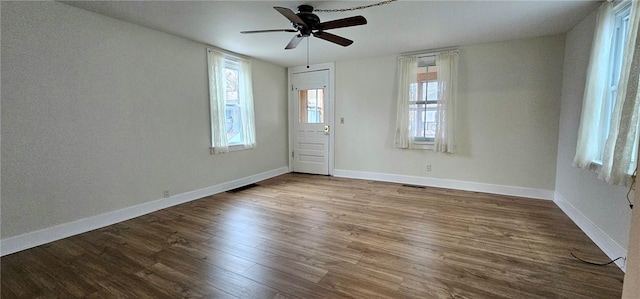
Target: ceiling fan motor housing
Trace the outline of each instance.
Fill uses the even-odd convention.
[[[300,35],[307,37],[311,35],[313,30],[315,29],[320,22],[320,18],[316,15],[312,13],[313,11],[313,7],[309,5],[300,5],[298,7],[299,13],[295,14],[304,22],[306,26],[301,26],[297,24],[293,24],[296,29],[300,30]]]

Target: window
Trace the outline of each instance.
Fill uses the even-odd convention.
[[[628,33],[631,5],[625,5],[621,7],[618,7],[614,14],[614,26],[609,60],[610,66],[610,71],[608,75],[608,87],[602,103],[603,107],[602,110],[598,142],[598,155],[594,162],[601,165],[606,142],[609,135],[616,98],[618,91],[618,86],[621,73],[625,47],[625,43]]]
[[[210,102],[211,108],[211,127],[212,137],[211,152],[216,154],[236,150],[255,148],[255,132],[253,98],[251,79],[251,64],[249,60],[226,54],[212,49],[208,49]]]
[[[617,97],[625,51],[625,44],[628,38],[630,24],[631,4],[625,2],[615,14],[614,38],[612,48],[612,64],[610,96],[607,100],[607,112],[603,123],[608,124],[604,130],[608,134],[601,134],[607,136],[602,140],[602,144],[606,143],[606,139],[610,130],[610,123],[612,122],[613,110],[615,102]],[[631,157],[631,166],[629,170],[629,174],[633,173],[634,166],[637,165],[638,148],[638,144],[636,141]],[[604,155],[604,149],[601,150],[601,155]]]
[[[585,87],[576,153],[573,164],[577,167],[598,172],[598,178],[611,184],[626,185],[630,183],[630,177],[637,165],[638,141],[638,129],[640,125],[640,103],[637,86],[640,61],[636,52],[634,56],[639,18],[640,5],[635,1],[613,2],[605,2],[599,7],[596,23]]]
[[[419,144],[433,144],[435,138],[436,128],[436,112],[438,97],[437,69],[434,59],[427,59],[419,62],[417,74],[416,83],[411,83],[410,87],[409,118],[409,129],[415,142]]]
[[[225,127],[227,134],[228,145],[230,146],[242,144],[243,139],[242,130],[242,115],[240,111],[241,108],[238,94],[239,82],[239,72],[237,63],[230,61],[226,61],[224,70],[226,87],[225,88],[226,93],[225,102]]]
[[[398,60],[398,87],[396,127],[394,147],[404,149],[432,149],[438,152],[455,153],[455,127],[457,92],[457,64],[458,50],[452,50],[429,54],[401,56]]]
[[[299,123],[324,123],[324,114],[323,110],[324,104],[324,89],[311,89],[307,90],[299,90],[299,110],[300,108],[299,117]]]

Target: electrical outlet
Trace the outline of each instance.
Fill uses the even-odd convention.
[[[431,172],[432,170],[432,165],[431,164],[427,164],[426,170],[427,172]]]
[[[170,190],[164,190],[164,198],[166,198],[170,197]]]

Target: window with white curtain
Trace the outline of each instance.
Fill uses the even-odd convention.
[[[396,148],[429,149],[440,152],[455,153],[455,116],[457,96],[457,50],[429,54],[401,56],[398,60],[398,86],[396,131],[394,144]]]
[[[208,49],[208,63],[211,118],[211,150],[215,154],[238,150],[254,148],[256,144],[255,139],[255,128],[251,71],[251,64],[250,60],[221,52],[213,49]]]
[[[605,2],[599,8],[587,75],[578,140],[574,165],[578,167],[598,171],[598,177],[612,184],[626,185],[637,165],[638,133],[640,102],[638,91],[638,72],[640,71],[638,53],[634,54],[637,43],[638,19],[640,13],[637,1],[626,1],[617,3]]]
[[[613,33],[611,42],[610,63],[610,67],[608,77],[607,91],[603,98],[602,116],[601,127],[599,131],[599,151],[597,159],[594,162],[601,164],[606,142],[609,135],[615,102],[617,94],[619,81],[622,68],[622,63],[624,51],[630,16],[630,5],[625,5],[614,10],[614,21]]]

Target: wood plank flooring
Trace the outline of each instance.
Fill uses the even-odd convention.
[[[260,183],[256,187],[233,193],[227,192],[170,208],[107,227],[6,256],[1,259],[1,298],[411,298],[617,298],[621,296],[623,273],[614,265],[600,267],[584,264],[570,257],[572,252],[586,259],[604,261],[608,259],[553,202],[434,188],[418,188],[389,183],[298,174],[287,174]]]

